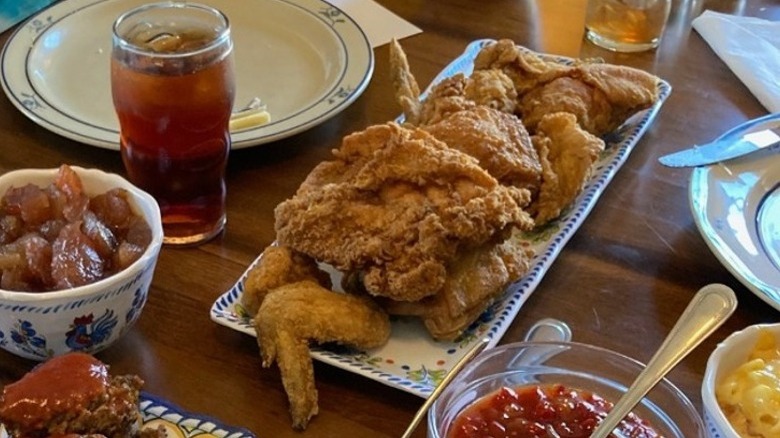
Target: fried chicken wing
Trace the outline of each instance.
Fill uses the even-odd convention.
[[[255,315],[266,295],[272,290],[285,284],[306,280],[312,280],[326,288],[332,287],[329,274],[321,270],[313,259],[283,246],[273,245],[266,248],[262,253],[258,262],[248,273],[241,299],[242,304],[249,314]]]
[[[275,210],[277,240],[282,244],[343,271],[362,271],[366,288],[371,294],[412,301],[434,294],[445,284],[447,265],[455,256],[459,247],[479,245],[516,227],[526,230],[534,225],[523,207],[531,200],[528,190],[504,186],[479,166],[476,159],[448,147],[426,132],[416,128],[406,128],[393,123],[374,126],[346,137],[340,149],[334,151],[335,160],[322,163],[313,170],[293,198],[282,202]]]
[[[539,152],[543,168],[542,185],[538,196],[529,207],[537,226],[558,217],[565,208],[571,205],[591,175],[593,163],[604,149],[604,141],[580,128],[574,115],[569,113],[560,112],[547,115],[540,120],[537,132],[531,139]]]
[[[264,299],[254,320],[263,366],[268,368],[276,360],[290,404],[290,411],[294,428],[304,429],[312,417],[318,413],[318,399],[309,347],[310,340],[320,343],[333,342],[361,349],[368,349],[378,347],[386,343],[390,335],[390,323],[387,314],[366,296],[357,296],[334,292],[324,288],[315,282],[309,280],[284,285],[272,290]]]

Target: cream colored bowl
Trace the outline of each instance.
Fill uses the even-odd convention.
[[[717,387],[725,378],[746,361],[754,347],[761,331],[766,330],[775,335],[776,339],[780,345],[780,324],[760,324],[750,326],[732,334],[719,344],[709,357],[701,391],[705,421],[709,437],[718,438],[739,438],[740,436],[732,426],[718,404],[715,393]]]
[[[131,204],[135,211],[146,219],[152,231],[152,241],[139,259],[122,271],[91,284],[64,290],[38,293],[10,291],[0,289],[0,347],[19,356],[36,360],[42,360],[71,351],[81,351],[93,353],[106,348],[126,333],[138,318],[145,304],[161,246],[163,234],[159,206],[150,195],[134,186],[122,177],[99,170],[70,166],[81,178],[86,194],[91,197],[117,187],[126,189],[131,196]],[[0,176],[0,197],[12,186],[21,186],[30,183],[43,187],[48,186],[56,177],[58,169],[26,169],[9,172]]]

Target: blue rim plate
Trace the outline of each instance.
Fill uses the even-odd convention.
[[[689,187],[689,201],[694,220],[702,236],[712,252],[729,271],[752,292],[775,309],[780,310],[780,236],[780,163],[780,156],[772,148],[722,163],[695,168],[692,172]],[[755,128],[753,124],[729,131],[720,138],[740,137]],[[780,118],[780,114],[766,117]]]
[[[609,137],[607,148],[594,166],[592,177],[572,207],[557,220],[532,234],[525,234],[514,237],[522,240],[522,244],[534,250],[535,255],[528,273],[508,288],[503,297],[484,313],[465,334],[453,342],[434,342],[420,321],[414,318],[395,318],[392,322],[392,336],[385,346],[369,351],[355,351],[320,348],[312,350],[312,357],[321,361],[425,398],[429,395],[453,365],[475,344],[485,337],[490,338],[490,346],[496,345],[511,323],[523,304],[535,289],[564,246],[583,222],[603,192],[653,120],[671,91],[670,85],[662,80],[659,84],[659,100],[654,106],[636,115]],[[257,261],[256,259],[234,286],[219,297],[212,306],[210,312],[211,319],[217,323],[250,335],[255,335],[249,316],[239,303],[247,273]],[[473,60],[483,45],[492,40],[478,40],[471,43],[462,55],[458,57],[433,80],[434,84],[457,73],[471,74],[473,67]],[[548,56],[547,58],[569,63],[572,59]],[[332,284],[341,284],[337,277]]]
[[[237,92],[235,109],[243,108],[254,96],[266,103],[273,120],[269,124],[232,132],[233,148],[238,149],[263,144],[291,136],[323,122],[341,112],[359,97],[368,85],[374,69],[374,53],[364,32],[347,14],[324,0],[202,0],[221,10],[229,17],[233,37]],[[42,11],[22,24],[9,39],[0,56],[0,84],[15,107],[40,126],[68,138],[91,145],[114,150],[119,150],[118,122],[113,108],[110,87],[111,24],[121,12],[149,2],[145,0],[64,0]]]
[[[139,406],[141,413],[144,428],[164,427],[167,437],[186,438],[194,437],[203,438],[255,438],[254,434],[246,429],[228,426],[213,418],[205,415],[191,413],[174,404],[149,393],[141,392]]]

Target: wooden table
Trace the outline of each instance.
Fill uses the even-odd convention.
[[[539,318],[552,317],[567,321],[572,326],[575,340],[607,347],[646,362],[662,341],[696,290],[712,281],[727,284],[735,290],[741,305],[731,319],[672,372],[671,378],[699,407],[700,386],[708,356],[719,340],[749,324],[776,321],[778,314],[737,281],[715,258],[696,229],[688,204],[687,186],[690,170],[665,168],[657,163],[657,156],[712,138],[741,121],[765,114],[765,110],[690,26],[690,21],[705,9],[780,20],[780,4],[771,0],[744,1],[676,0],[664,39],[659,50],[636,54],[612,54],[583,41],[584,0],[494,0],[486,3],[469,0],[379,0],[387,8],[423,29],[423,33],[401,41],[419,83],[426,84],[472,40],[483,38],[510,38],[535,50],[570,56],[593,57],[645,69],[667,80],[674,89],[656,119],[587,218],[522,309],[501,342],[517,341]],[[314,364],[321,409],[304,434],[291,431],[287,400],[276,367],[262,370],[255,339],[210,322],[208,311],[215,298],[233,285],[248,265],[273,239],[273,207],[290,196],[314,165],[327,158],[345,134],[394,118],[400,111],[394,100],[388,72],[388,47],[376,48],[376,67],[372,81],[361,97],[341,114],[304,133],[268,145],[235,151],[230,159],[228,175],[228,225],[223,235],[203,246],[188,249],[162,248],[149,300],[137,325],[118,343],[97,355],[117,373],[137,373],[145,379],[147,390],[195,412],[206,413],[227,423],[248,428],[261,437],[305,436],[320,437],[398,437],[422,402],[420,398],[321,363]],[[26,118],[3,96],[0,100],[0,172],[29,167],[53,167],[66,163],[124,173],[118,153],[74,142],[47,131]],[[0,382],[5,384],[18,378],[35,364],[2,351],[0,355]],[[3,44],[12,32],[0,35]],[[425,436],[422,426],[416,436]]]

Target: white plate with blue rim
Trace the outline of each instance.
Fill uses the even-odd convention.
[[[756,152],[746,156],[709,166],[697,167],[692,172],[689,187],[689,200],[695,223],[710,249],[725,267],[752,292],[775,309],[780,310],[780,154],[774,148]],[[749,132],[754,126],[749,125],[742,128],[735,128],[724,134],[721,138],[738,138]]]
[[[267,143],[294,135],[329,119],[348,107],[365,90],[373,73],[374,61],[373,51],[365,34],[348,14],[323,0],[200,0],[223,11],[230,21],[234,43],[236,87],[236,111],[258,96],[266,105],[272,119],[270,123],[232,132],[233,148],[238,149]],[[122,12],[149,2],[145,0],[62,0],[27,20],[11,35],[0,56],[0,84],[14,106],[40,126],[68,138],[97,147],[119,150],[119,130],[110,92],[110,60],[112,23]]]
[[[312,358],[404,391],[426,398],[461,357],[484,338],[489,338],[489,346],[495,346],[509,327],[522,306],[537,286],[564,246],[584,221],[609,183],[625,161],[653,120],[671,91],[670,84],[661,80],[658,85],[659,99],[654,106],[635,115],[620,128],[608,136],[606,149],[594,165],[591,178],[571,207],[556,220],[534,232],[515,236],[523,246],[533,250],[535,254],[527,274],[508,287],[503,296],[488,309],[458,338],[451,342],[438,342],[433,340],[419,320],[414,318],[392,318],[391,338],[384,346],[368,351],[357,351],[332,345],[312,347]],[[247,269],[233,287],[217,298],[209,311],[212,321],[254,337],[255,333],[250,316],[240,303],[248,271],[258,262],[259,257]],[[475,57],[481,48],[492,40],[477,40],[468,45],[464,53],[454,60],[433,80],[433,84],[458,73],[471,74]],[[573,59],[543,55],[545,58],[571,64]],[[331,269],[333,285],[340,285],[339,274]]]

